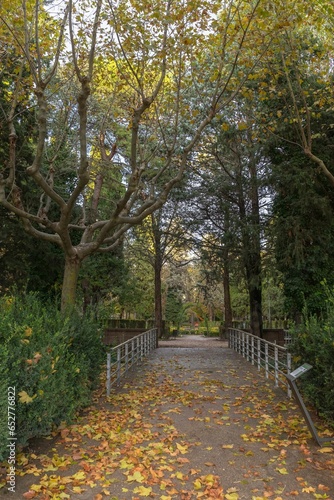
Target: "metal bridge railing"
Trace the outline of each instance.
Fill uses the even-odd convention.
[[[291,355],[286,347],[283,347],[260,338],[249,333],[241,330],[230,328],[228,331],[229,347],[233,349],[244,357],[248,361],[258,368],[258,371],[264,369],[266,378],[273,377],[276,388],[280,385],[286,387],[288,396],[291,397],[291,391],[285,375],[291,373]]]
[[[123,343],[111,348],[107,355],[107,380],[106,384],[107,392],[107,396],[109,396],[113,385],[119,386],[121,380],[134,365],[139,362],[153,350],[157,347],[157,329],[151,329]]]

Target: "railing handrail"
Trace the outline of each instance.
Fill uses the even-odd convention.
[[[111,386],[120,384],[120,379],[125,376],[128,371],[137,363],[141,361],[147,354],[157,347],[157,329],[153,328],[142,333],[116,346],[110,348],[107,353],[107,379],[106,384],[107,392],[107,396],[110,396]],[[112,364],[112,354],[115,354],[114,362]]]
[[[229,347],[235,350],[254,365],[257,364],[258,372],[264,365],[266,378],[269,378],[269,374],[274,376],[275,384],[276,388],[280,383],[285,386],[289,397],[291,396],[291,392],[289,384],[287,382],[286,375],[291,372],[291,355],[286,347],[281,346],[275,343],[270,342],[251,333],[246,331],[233,328],[228,328]],[[284,375],[282,380],[279,375]],[[272,353],[268,353],[270,349]]]
[[[134,340],[142,336],[143,336],[149,332],[156,330],[157,329],[153,328],[139,334],[121,343],[114,346],[109,347],[108,352],[111,352],[112,350],[116,350],[119,348],[121,348],[127,344],[131,343]]]
[[[229,328],[228,331],[232,330],[246,334],[249,336],[256,338],[261,340],[269,345],[273,345],[271,346],[276,347],[280,350],[285,351],[283,352],[287,351],[287,348],[278,344],[277,343],[268,341],[251,333],[244,330],[242,330],[234,328]]]

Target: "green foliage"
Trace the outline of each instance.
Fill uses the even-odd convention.
[[[125,262],[122,244],[115,249],[105,254],[95,254],[84,261],[81,267],[79,279],[81,283],[85,307],[90,304],[97,308],[103,300],[113,297],[118,300],[122,296],[124,285],[127,281],[128,275],[128,269]]]
[[[334,284],[333,260],[334,220],[333,216],[334,208],[333,188],[315,163],[306,156],[302,148],[296,146],[299,142],[299,137],[294,124],[286,117],[281,122],[277,134],[267,142],[268,153],[271,163],[271,184],[275,191],[273,210],[274,219],[271,228],[275,246],[275,255],[278,269],[282,275],[286,310],[294,321],[299,321],[305,302],[310,313],[321,315],[324,309],[324,296],[320,283],[326,277],[329,283]],[[330,109],[323,105],[312,116],[312,152],[324,161],[331,172],[334,167],[332,151],[333,137],[333,114]],[[308,76],[303,83],[310,108],[318,106],[321,101],[319,95],[326,94],[326,88],[314,76]],[[268,116],[273,109],[282,108],[283,112],[289,113],[286,100],[282,97],[287,90],[283,79],[281,83],[280,91],[264,105]],[[281,140],[282,136],[288,140]]]
[[[60,249],[56,246],[42,240],[38,240],[27,234],[15,216],[7,213],[4,208],[0,206],[0,265],[1,269],[0,282],[0,295],[5,295],[15,287],[20,290],[37,291],[47,297],[56,296],[60,289],[64,265],[64,260]]]
[[[292,331],[293,342],[291,348],[294,362],[296,366],[306,362],[313,366],[309,373],[300,379],[301,389],[302,393],[317,411],[322,416],[334,424],[334,291],[328,297],[327,303],[328,309],[328,319],[320,320],[313,315],[305,319],[302,325],[295,327]]]
[[[29,294],[24,297],[13,297],[2,298],[0,302],[1,319],[0,328],[0,339],[1,349],[0,353],[1,399],[7,394],[7,386],[15,387],[17,399],[16,403],[17,445],[26,445],[30,438],[45,435],[64,421],[69,421],[74,417],[78,410],[89,403],[91,391],[95,388],[98,381],[104,356],[104,350],[97,325],[89,313],[82,317],[74,311],[65,317],[51,304],[42,304],[36,295]],[[5,448],[0,448],[0,459],[4,458]],[[0,428],[0,439],[2,433],[8,430]]]
[[[6,346],[0,345],[0,444],[0,460],[4,458],[3,454],[6,449],[5,445],[8,444],[7,440],[9,436],[7,427],[8,419],[7,413],[8,409],[8,398],[7,400],[8,393],[7,393],[9,385],[8,382],[8,367],[6,361],[8,354]]]
[[[181,291],[176,287],[170,287],[167,292],[167,298],[166,302],[165,315],[166,321],[171,323],[179,328],[180,324],[184,318],[184,310],[181,295]]]

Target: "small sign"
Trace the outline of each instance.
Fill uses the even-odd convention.
[[[312,365],[306,363],[302,365],[289,374],[289,378],[290,377],[295,380],[296,379],[308,371],[312,368]]]

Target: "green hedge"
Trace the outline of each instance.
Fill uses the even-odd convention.
[[[1,410],[0,437],[0,460],[6,459],[6,447],[8,435],[7,422],[7,387],[16,387],[16,421],[17,445],[26,445],[29,439],[47,434],[62,422],[69,422],[81,408],[89,403],[92,390],[97,386],[104,358],[105,351],[97,324],[92,315],[81,316],[75,312],[65,317],[51,304],[42,304],[36,295],[31,294],[20,298],[0,298],[0,406]]]
[[[317,410],[318,414],[334,425],[334,322],[332,318],[325,321],[320,321],[314,317],[305,321],[303,325],[291,331],[292,341],[291,350],[295,367],[305,363],[311,364],[313,368],[309,372],[299,379],[300,389],[307,401]]]

